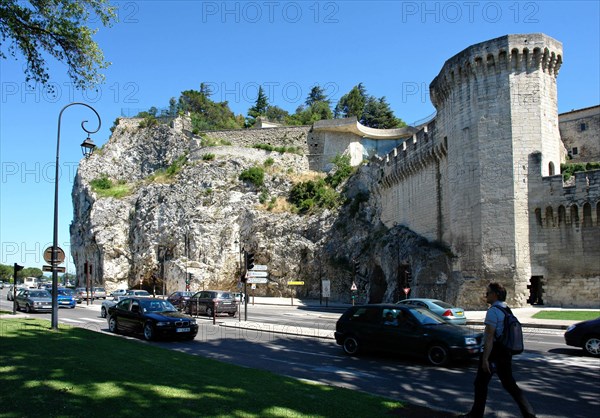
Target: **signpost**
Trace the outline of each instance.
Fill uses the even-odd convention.
[[[246,276],[246,278],[264,278],[268,277],[268,273],[265,271],[247,271]]]
[[[328,300],[330,296],[331,292],[330,280],[328,279],[323,279],[322,282],[322,296],[325,298],[326,302],[326,308],[328,305]]]
[[[403,288],[404,294],[405,292],[405,294],[407,298],[410,291],[410,288]]]
[[[268,266],[266,265],[261,265],[255,264],[252,269],[247,270],[250,271],[266,271],[268,270]]]
[[[268,281],[269,280],[265,277],[250,277],[247,279],[247,283],[252,284],[266,284]]]

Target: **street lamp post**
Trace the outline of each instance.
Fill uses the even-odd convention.
[[[84,125],[89,121],[85,120],[81,123],[82,129],[87,133],[87,137],[81,145],[82,151],[86,158],[93,152],[95,145],[89,135],[99,131],[101,124],[101,120],[97,111],[92,107],[87,104],[79,102],[74,102],[63,107],[59,114],[58,121],[58,125],[55,174],[54,214],[53,237],[53,243],[51,256],[52,278],[52,304],[51,327],[54,330],[58,330],[58,306],[57,299],[58,273],[57,269],[59,264],[58,257],[58,207],[59,185],[59,157],[60,143],[61,121],[63,112],[68,108],[75,105],[82,105],[92,110],[98,118],[98,129],[90,131]]]

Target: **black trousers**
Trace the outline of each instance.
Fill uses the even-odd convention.
[[[483,418],[488,392],[488,385],[494,373],[498,375],[503,387],[513,398],[517,404],[521,412],[522,416],[528,418],[535,417],[534,411],[521,390],[518,386],[512,374],[512,355],[501,349],[494,347],[490,356],[489,364],[494,364],[494,369],[491,374],[485,372],[482,368],[482,359],[480,358],[477,374],[474,383],[474,403],[470,412],[471,417]]]

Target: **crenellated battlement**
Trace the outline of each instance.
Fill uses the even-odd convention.
[[[447,139],[437,140],[435,133],[435,119],[413,134],[411,138],[407,139],[399,146],[395,148],[384,156],[381,161],[383,172],[383,177],[381,181],[381,187],[391,187],[395,184],[401,182],[406,178],[421,171],[433,161],[445,158],[447,151]]]
[[[470,46],[458,54],[446,61],[440,72],[430,85],[430,91],[432,103],[437,108],[448,98],[452,90],[463,83],[474,81],[481,81],[486,77],[497,76],[502,74],[519,73],[532,73],[536,71],[541,71],[554,78],[558,75],[562,62],[562,44],[554,39],[543,34],[529,34],[525,35],[508,35]]]

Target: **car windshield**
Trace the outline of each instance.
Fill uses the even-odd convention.
[[[220,292],[217,297],[221,299],[232,299],[233,297],[231,293],[227,292]]]
[[[421,308],[417,308],[410,311],[418,322],[423,325],[444,325],[447,323],[435,314],[426,309]]]
[[[58,295],[72,296],[74,294],[73,290],[69,289],[58,289],[57,292]]]
[[[48,291],[43,291],[39,290],[41,291],[31,291],[29,294],[30,297],[38,298],[51,297],[50,293],[46,292]]]
[[[140,300],[139,302],[144,312],[167,312],[178,311],[169,301],[163,300],[154,299],[152,300]]]
[[[94,288],[94,291],[97,292],[104,292],[105,290],[106,289],[99,287]]]

